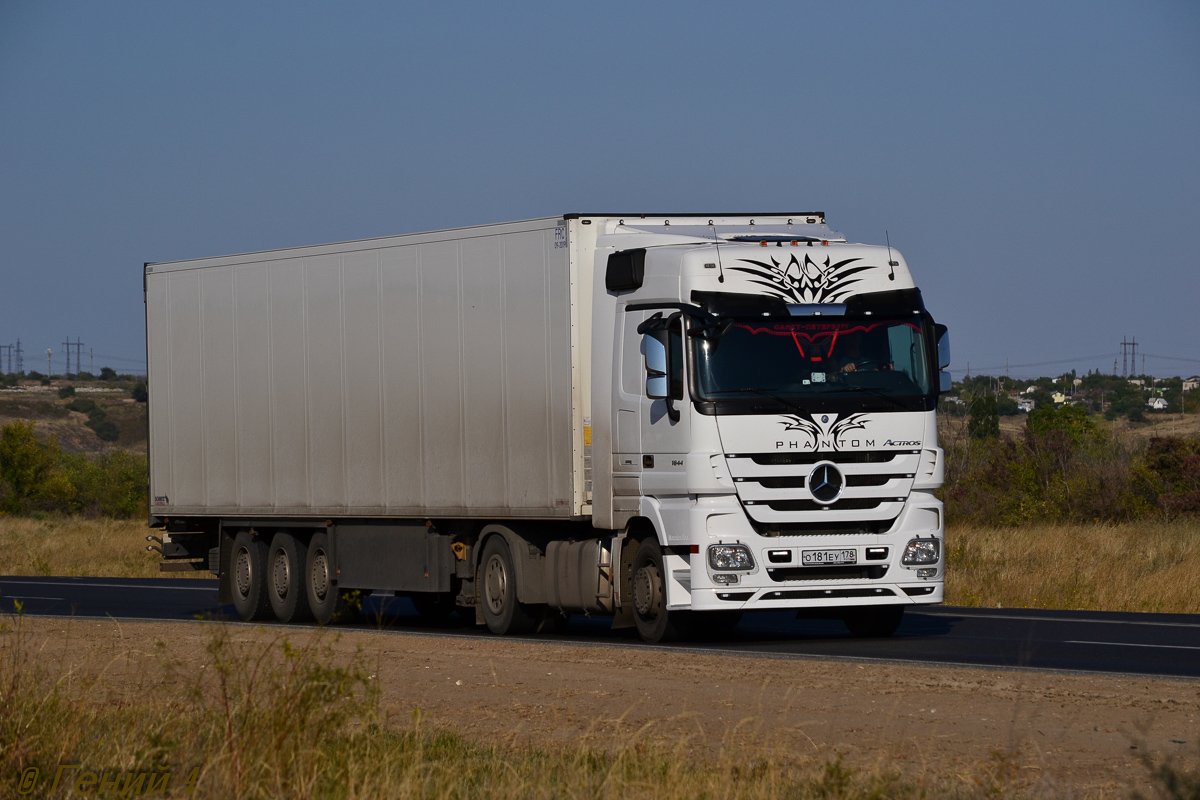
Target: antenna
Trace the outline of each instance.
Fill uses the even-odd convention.
[[[724,283],[723,266],[721,258],[718,239],[715,228],[714,220],[710,219],[708,222],[708,226],[712,229],[714,241],[717,241],[717,264],[719,273],[718,278],[718,283]]]
[[[889,274],[889,280],[895,281],[894,267],[898,265],[897,261],[893,260],[890,245],[890,236],[887,230],[885,230],[885,239],[887,243],[888,253],[888,263],[890,271]]]

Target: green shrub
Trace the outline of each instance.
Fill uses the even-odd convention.
[[[148,392],[146,384],[140,381],[135,383],[131,390],[131,395],[134,400],[140,403],[144,403],[148,401]]]
[[[0,509],[10,513],[55,512],[83,514],[89,516],[132,517],[145,512],[148,471],[147,458],[121,450],[115,450],[96,456],[62,453],[54,437],[43,439],[36,434],[35,423],[17,420],[6,425],[0,431]],[[97,426],[107,435],[119,433],[111,422],[101,421]]]
[[[69,410],[86,414],[92,412],[96,407],[95,401],[88,398],[77,398],[65,405]]]
[[[74,386],[63,386],[58,389],[58,396],[61,400],[75,395],[75,390]]]
[[[993,439],[999,436],[999,416],[997,399],[992,395],[983,395],[973,401],[968,424],[968,432],[970,437],[974,439]]]
[[[61,455],[57,441],[53,436],[44,441],[37,436],[35,422],[16,420],[5,425],[0,431],[0,481],[3,485],[3,498],[0,503],[3,510],[11,513],[20,512],[36,499],[54,490],[51,477]]]

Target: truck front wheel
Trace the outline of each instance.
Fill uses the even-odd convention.
[[[273,537],[268,554],[269,600],[278,620],[284,623],[303,622],[312,619],[304,578],[307,549],[305,543],[287,531],[280,531]]]
[[[632,579],[634,620],[639,634],[644,641],[651,643],[667,642],[683,638],[687,612],[668,612],[667,608],[665,568],[661,548],[655,539],[647,539],[640,544],[634,558]]]
[[[516,575],[508,545],[501,536],[496,535],[488,539],[484,547],[480,564],[481,580],[482,607],[485,623],[492,632],[500,635],[530,633],[534,628],[538,620],[529,608],[518,602]]]
[[[313,535],[309,543],[304,574],[308,603],[317,622],[324,626],[337,621],[347,615],[348,607],[334,580],[333,568],[328,535],[322,531]]]
[[[261,538],[245,530],[238,532],[234,540],[230,562],[233,603],[240,617],[246,621],[255,621],[265,619],[271,611],[266,577],[267,547]]]

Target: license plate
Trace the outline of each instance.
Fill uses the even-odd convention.
[[[841,549],[839,550],[803,550],[801,554],[801,562],[803,566],[840,565],[857,563],[857,549]]]

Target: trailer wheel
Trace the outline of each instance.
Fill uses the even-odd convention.
[[[843,620],[852,635],[861,638],[881,638],[891,636],[898,628],[902,621],[905,607],[901,605],[866,607],[850,610],[844,614]]]
[[[312,613],[318,623],[326,625],[339,621],[347,615],[348,609],[343,592],[339,590],[334,580],[332,559],[328,535],[322,531],[313,535],[308,546],[304,573],[307,598]]]
[[[632,583],[633,587],[633,616],[639,634],[643,640],[649,643],[667,642],[683,638],[688,617],[686,612],[667,612],[665,571],[661,548],[655,539],[646,539],[640,544],[634,557]]]
[[[304,542],[287,531],[280,531],[273,536],[268,555],[268,596],[277,619],[282,623],[303,622],[313,619],[304,579],[307,548]]]
[[[271,608],[269,600],[266,575],[267,555],[267,547],[260,537],[253,535],[246,529],[238,533],[234,540],[230,562],[233,603],[240,617],[247,622],[265,619],[269,615]]]
[[[530,633],[534,628],[538,620],[530,609],[517,600],[516,575],[508,545],[501,536],[491,536],[485,545],[480,562],[480,585],[483,616],[489,630],[499,635]]]

